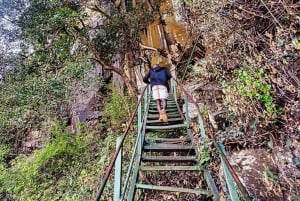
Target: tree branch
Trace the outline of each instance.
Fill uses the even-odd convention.
[[[93,6],[95,7],[87,7],[90,9],[94,11],[96,11],[100,13],[106,17],[107,18],[111,19],[111,16],[106,13],[100,8],[96,5]]]
[[[50,37],[52,38],[48,38],[47,36],[47,44],[45,45],[45,49],[47,49],[52,46],[54,40],[56,36],[60,33],[61,29],[61,28],[54,30],[54,32]]]
[[[140,43],[139,42],[140,47],[144,49],[147,49],[152,50],[156,52],[159,52],[158,49],[152,47],[146,46]]]
[[[260,1],[268,11],[271,15],[275,21],[280,27],[281,28],[283,28],[281,24],[273,14],[269,8],[268,7],[263,0],[260,0]]]

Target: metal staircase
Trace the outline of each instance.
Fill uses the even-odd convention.
[[[151,97],[151,90],[150,86],[144,89],[139,99],[138,105],[132,115],[125,133],[117,141],[117,147],[102,182],[100,189],[97,194],[95,201],[99,201],[113,168],[115,168],[114,185],[114,201],[118,201],[125,200],[129,201],[140,200],[147,200],[142,195],[146,193],[165,193],[174,192],[178,194],[182,193],[195,195],[202,200],[220,200],[219,192],[213,179],[209,171],[199,164],[198,159],[200,158],[195,141],[191,132],[188,114],[188,95],[181,84],[180,87],[185,96],[185,114],[182,113],[177,101],[177,89],[176,80],[172,80],[171,89],[167,103],[167,113],[169,121],[166,123],[159,121],[159,115],[157,111],[155,102]],[[218,152],[224,169],[225,177],[228,188],[228,195],[230,199],[235,201],[244,200],[250,200],[249,195],[232,168],[226,158],[224,148],[221,144],[216,142],[212,137],[208,138],[205,132],[204,123],[198,109],[198,120],[201,136],[201,140],[210,140]],[[166,172],[172,172],[172,180],[182,180],[189,181],[189,176],[183,177],[181,173],[191,172],[197,175],[196,178],[202,176],[205,180],[205,185],[198,186],[184,185],[163,185],[162,182],[150,182],[145,179],[144,175],[155,173],[159,177]],[[126,167],[127,173],[123,175],[124,171],[122,157],[122,149],[125,138],[129,130],[137,113],[137,132],[135,144],[131,153],[126,153],[132,155],[131,160],[126,162]]]
[[[155,101],[151,100],[149,105],[148,112],[146,115],[145,132],[140,160],[139,166],[136,167],[137,171],[136,173],[143,174],[155,171],[157,176],[166,171],[174,171],[174,177],[178,176],[178,180],[182,179],[178,173],[178,171],[198,171],[200,174],[200,168],[197,163],[197,154],[191,138],[188,134],[188,124],[185,120],[176,101],[172,95],[168,100],[167,114],[169,118],[168,124],[158,121],[159,116],[156,107]],[[182,186],[164,186],[157,184],[141,183],[136,175],[136,180],[132,180],[131,186],[131,190],[128,196],[128,200],[134,200],[136,189],[158,191],[167,191],[181,193],[190,193],[198,195],[202,194],[205,195],[211,195],[211,191],[207,189],[193,189]],[[154,132],[162,132],[164,137],[165,138],[155,137],[148,136]],[[179,132],[181,132],[181,138],[173,137]]]

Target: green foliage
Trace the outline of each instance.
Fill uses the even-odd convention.
[[[5,162],[5,161],[7,157],[11,152],[11,150],[9,146],[4,144],[0,144],[0,164]]]
[[[23,30],[23,39],[34,46],[35,53],[21,61],[21,63],[11,75],[7,75],[5,84],[0,90],[0,143],[5,143],[13,141],[17,138],[21,141],[25,133],[33,127],[38,127],[47,117],[49,113],[56,117],[60,116],[60,109],[66,102],[71,90],[78,81],[79,83],[91,66],[87,61],[87,55],[83,52],[77,52],[72,55],[70,53],[71,46],[75,43],[75,39],[70,32],[70,28],[77,26],[79,18],[79,6],[71,1],[47,1],[31,0],[30,5],[22,15],[20,21],[20,25]]]
[[[119,54],[123,55],[129,51],[133,51],[138,46],[140,30],[145,27],[151,18],[151,12],[145,12],[142,6],[120,13],[120,9],[111,5],[108,12],[107,4],[104,8],[100,2],[93,2],[95,5],[94,9],[87,8],[77,1],[60,1],[56,0],[50,1],[30,0],[30,5],[22,15],[20,19],[20,25],[22,29],[23,37],[24,41],[32,45],[35,51],[26,62],[28,63],[25,69],[25,74],[55,74],[59,73],[68,60],[79,62],[78,56],[82,56],[83,52],[87,53],[91,57],[96,58],[99,63],[105,62],[109,66],[113,61],[113,55]],[[101,23],[95,26],[90,24],[96,15],[98,17],[101,13]]]
[[[57,74],[66,64],[69,61],[77,62],[85,57],[84,53],[76,52],[76,54],[70,52],[72,45],[77,43],[76,39],[73,34],[75,27],[77,27],[80,21],[80,17],[79,6],[72,1],[48,1],[31,0],[30,5],[22,15],[19,22],[22,29],[22,36],[24,41],[32,45],[35,51],[32,55],[23,61],[22,73],[24,76],[34,74],[44,75],[45,74],[50,75]],[[26,48],[24,48],[25,53],[26,55]]]
[[[122,22],[121,19],[115,17],[113,21],[113,23],[110,23],[97,33],[96,37],[93,40],[93,42],[98,51],[104,58],[106,62],[109,62],[112,58],[114,54],[115,53],[121,49],[121,42],[120,44],[121,36],[120,31],[121,25],[120,23]]]
[[[76,135],[64,132],[65,127],[55,123],[51,130],[52,137],[43,149],[37,150],[30,156],[21,155],[12,161],[11,168],[7,168],[0,164],[1,173],[0,171],[0,195],[9,194],[16,200],[84,200],[91,199],[96,188],[95,183],[96,183],[99,169],[104,165],[99,159],[103,154],[107,156],[108,154],[103,152],[99,155],[90,147],[95,147],[99,141],[94,133],[89,131],[81,132]]]
[[[20,22],[20,26],[24,31],[23,36],[26,40],[31,39],[31,42],[36,41],[42,45],[46,42],[48,34],[55,30],[66,27],[70,22],[75,23],[79,16],[79,6],[72,1],[50,1],[30,0],[30,6],[24,13],[21,17]],[[41,31],[37,31],[38,28]]]
[[[134,9],[130,9],[125,12],[120,12],[119,8],[110,7],[109,14],[101,19],[103,24],[97,26],[92,28],[86,23],[91,21],[92,16],[100,14],[95,11],[88,10],[83,10],[78,2],[72,1],[57,1],[59,0],[47,1],[31,0],[30,5],[20,19],[20,25],[23,30],[23,39],[34,46],[38,55],[38,60],[43,63],[54,64],[57,66],[62,63],[64,59],[71,55],[69,51],[71,44],[78,43],[91,53],[101,55],[101,60],[105,61],[109,64],[114,53],[124,53],[135,46],[134,40],[137,44],[140,30],[146,26],[152,16],[151,12],[147,12],[143,6]],[[93,2],[105,13],[106,8],[102,8],[100,3]],[[90,41],[92,32],[93,37]]]
[[[50,74],[45,75],[35,74],[27,75],[25,70],[26,66],[20,67],[19,71],[7,78],[6,84],[0,89],[0,143],[4,143],[9,142],[17,137],[21,140],[27,129],[34,127],[38,127],[43,120],[46,119],[49,113],[56,114],[61,117],[61,115],[59,111],[62,106],[66,104],[71,91],[75,85],[77,83],[84,79],[84,76],[92,66],[89,64],[69,61],[65,64],[65,68],[61,70],[59,76],[55,77]]]
[[[27,199],[38,200],[40,195],[37,194],[33,196],[34,192],[39,192],[41,187],[36,183],[40,181],[51,180],[53,181],[48,183],[50,184],[59,178],[57,177],[67,172],[69,167],[67,163],[71,161],[77,151],[82,151],[82,148],[84,148],[83,143],[79,137],[73,137],[62,132],[62,130],[57,129],[53,129],[54,138],[48,143],[44,149],[35,151],[33,155],[29,157],[23,156],[19,156],[16,160],[15,164],[13,164],[13,167],[7,178],[13,178],[15,179],[4,180],[3,185],[7,190],[16,194],[20,194],[22,199]],[[49,173],[52,173],[47,176],[42,174],[44,169],[48,169]]]
[[[262,102],[264,106],[266,111],[265,114],[269,116],[272,116],[276,111],[275,105],[272,96],[271,85],[267,84],[264,80],[268,78],[264,72],[263,74],[263,69],[261,69],[256,72],[253,72],[244,70],[240,70],[236,71],[236,77],[237,77],[236,81],[239,85],[237,87],[238,91],[244,96],[251,98],[251,99],[254,98]]]
[[[235,70],[233,75],[234,77],[228,82],[223,81],[224,102],[229,108],[232,111],[237,115],[247,114],[248,116],[246,122],[250,123],[253,118],[262,118],[268,121],[274,119],[278,112],[275,102],[273,98],[273,93],[271,85],[267,83],[268,77],[264,71],[262,67],[256,67],[254,61],[249,59],[244,61],[243,66],[239,69]]]
[[[204,104],[199,104],[199,108],[200,110],[203,114],[203,116],[207,117],[209,114],[209,112],[207,108]]]
[[[153,132],[148,132],[147,135],[149,138],[167,138],[168,137],[168,133],[166,132],[157,132],[151,131]]]
[[[198,166],[199,164],[200,169],[204,169],[210,160],[211,158],[210,152],[211,154],[211,152],[208,145],[205,143],[209,143],[208,142],[206,139],[198,148],[199,155],[198,162],[199,160]]]
[[[278,180],[279,178],[277,174],[272,171],[268,169],[264,169],[266,170],[263,170],[263,174],[266,185],[270,185],[270,183],[272,183],[276,186],[278,186]]]
[[[133,111],[135,106],[135,102],[130,96],[126,95],[122,95],[119,90],[113,87],[113,85],[110,85],[111,92],[110,95],[108,103],[106,105],[104,112],[104,117],[110,120],[111,126],[113,128],[119,128],[127,126],[125,124],[129,119]]]

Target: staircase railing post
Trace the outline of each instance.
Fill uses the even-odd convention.
[[[187,95],[184,95],[185,109],[185,114],[186,122],[188,129],[190,127],[189,116],[189,111],[188,107],[190,107],[188,105],[189,101],[188,103],[188,99]]]
[[[121,196],[121,188],[122,170],[122,148],[121,148],[119,153],[116,159],[115,168],[115,175],[114,192],[114,201],[119,201]],[[122,140],[122,137],[118,137],[117,140],[116,144],[116,148],[118,148],[118,145],[119,147]]]
[[[172,79],[171,80],[171,88],[173,93],[174,99],[175,100],[177,100],[177,92],[176,87],[177,89],[175,81]]]
[[[138,133],[140,131],[142,118],[142,103],[140,103],[138,107]],[[138,95],[138,100],[140,100],[141,99],[141,95]]]
[[[204,124],[203,120],[200,114],[198,114],[198,122],[200,129],[201,136],[202,140],[206,140],[207,138],[205,131]],[[196,106],[199,107],[199,105]]]
[[[142,105],[140,102],[140,105],[138,107],[138,135],[141,131],[142,125]],[[140,152],[142,148],[141,145],[140,145],[138,149],[139,151]],[[141,98],[140,94],[138,97],[138,100],[142,99]],[[146,101],[144,104],[145,106]],[[138,140],[140,140],[139,138]]]
[[[240,200],[238,194],[237,190],[236,189],[235,182],[228,168],[224,162],[224,161],[221,157],[221,165],[222,165],[225,177],[225,178],[229,192],[229,193],[231,200],[238,201]],[[218,143],[220,147],[222,152],[226,155],[225,149],[222,143],[220,142]]]
[[[148,99],[150,87],[148,85],[144,94],[144,117],[146,113],[146,112]]]

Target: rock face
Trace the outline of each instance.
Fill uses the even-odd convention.
[[[80,94],[77,96],[75,101],[71,108],[71,132],[75,132],[76,130],[76,125],[80,122],[84,122],[98,118],[100,113],[97,110],[97,104],[98,100],[97,95],[97,87],[95,86],[90,86],[90,87],[86,89],[88,90],[86,93]]]
[[[205,83],[196,81],[195,82],[191,82],[184,86],[184,87],[190,95],[191,94],[194,99],[197,103],[200,108],[201,111],[207,110],[210,114],[211,113],[218,111],[223,109],[222,108],[219,103],[220,102],[215,102],[218,100],[222,98],[222,93],[218,84],[219,83],[211,82]],[[197,111],[196,107],[193,103],[189,102],[188,105],[189,118],[195,118],[197,115]],[[182,100],[184,98],[184,94],[182,92],[181,96]],[[184,114],[186,109],[184,104],[183,108]]]
[[[44,144],[43,143],[45,137],[43,132],[35,130],[33,130],[28,133],[28,134],[25,141],[22,141],[21,148],[20,152],[25,153],[30,153],[34,150],[42,148]]]
[[[292,158],[293,158],[292,153],[289,149],[284,150],[279,147],[275,147],[271,150],[265,149],[250,149],[242,150],[238,152],[233,152],[228,158],[228,159],[234,170],[235,170],[241,181],[255,201],[260,201],[271,200],[282,201],[289,200],[290,196],[285,194],[279,184],[283,180],[287,179],[287,173],[288,176],[297,177],[299,171],[293,163]],[[226,186],[224,177],[224,173],[221,167],[220,174],[220,178],[224,186]]]
[[[273,163],[272,158],[269,152],[265,149],[253,150],[255,149],[249,149],[247,150],[243,150],[234,153],[229,157],[229,161],[238,175],[241,181],[244,185],[248,191],[255,200],[278,200],[278,201],[282,200],[282,194],[276,187],[268,177],[268,174],[276,174],[276,168]]]
[[[20,36],[21,32],[20,27],[17,26],[17,21],[20,15],[21,15],[20,11],[24,11],[28,3],[28,0],[21,0],[17,1],[0,1],[0,58],[1,56],[0,65],[0,74],[5,72],[13,68],[14,66],[11,59],[15,56],[21,52],[21,45],[22,41],[20,40]]]
[[[101,103],[99,95],[98,97],[99,87],[99,83],[92,81],[88,83],[88,86],[84,86],[80,84],[74,89],[75,98],[70,108],[71,121],[71,125],[69,127],[69,132],[73,133],[76,132],[77,124],[81,122],[86,122],[88,121],[92,123],[97,122],[100,115],[99,106],[100,102]],[[96,80],[96,78],[99,74],[101,71],[101,67],[97,66],[94,70],[90,72],[88,76],[90,81],[91,80]]]
[[[193,119],[197,117],[198,115],[198,111],[196,105],[193,103],[188,102],[187,106],[188,110],[188,117],[191,119]],[[185,115],[186,111],[186,104],[184,104],[182,110],[183,108],[183,112]],[[200,103],[197,103],[200,108],[202,108],[200,107],[204,104]]]

